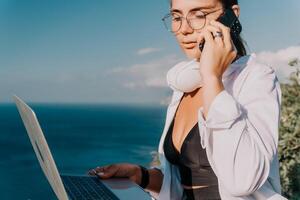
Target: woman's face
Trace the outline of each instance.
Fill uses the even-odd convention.
[[[219,10],[215,12],[207,15],[204,27],[199,30],[193,30],[189,25],[185,19],[182,20],[181,28],[174,34],[179,45],[186,55],[191,59],[196,58],[200,58],[201,52],[198,47],[199,43],[196,41],[201,41],[204,37],[200,38],[200,33],[207,25],[211,20],[215,20],[223,13],[222,6],[222,2],[219,0],[172,0],[171,13],[175,13],[179,16],[186,17],[189,12],[189,16],[193,16],[194,11],[190,11],[199,8],[203,13]]]

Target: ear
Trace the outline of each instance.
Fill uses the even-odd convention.
[[[231,7],[237,17],[241,16],[240,15],[240,9],[239,5],[234,5]]]

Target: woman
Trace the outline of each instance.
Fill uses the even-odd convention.
[[[141,166],[127,163],[114,164],[93,169],[89,173],[103,178],[118,177],[127,177],[136,182],[160,200],[186,199],[205,200],[203,199],[246,200],[285,199],[281,194],[277,153],[278,137],[278,126],[280,114],[281,92],[279,84],[273,69],[257,62],[255,54],[247,55],[240,37],[232,39],[230,35],[230,29],[216,20],[223,14],[225,9],[232,9],[237,18],[241,12],[236,0],[172,0],[170,6],[170,14],[164,18],[165,22],[171,17],[170,29],[174,34],[183,52],[193,61],[187,62],[182,62],[172,68],[167,74],[168,84],[173,90],[172,100],[168,108],[165,126],[160,141],[158,150],[159,154],[160,166],[147,169]],[[193,68],[197,70],[184,75],[180,70]],[[179,81],[171,81],[177,79],[180,74],[184,77]],[[205,41],[202,51],[198,47]]]

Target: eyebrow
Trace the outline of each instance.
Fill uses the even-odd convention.
[[[189,9],[189,13],[191,11],[201,10],[204,10],[209,9],[214,7],[212,6],[203,6],[201,7],[196,7],[190,10]],[[178,9],[171,9],[170,12],[174,12],[181,13],[182,15],[182,11]]]

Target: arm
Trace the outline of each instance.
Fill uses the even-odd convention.
[[[143,188],[147,191],[158,193],[159,193],[162,185],[163,179],[163,174],[160,169],[159,169],[155,167],[151,167],[150,169],[147,169],[149,176],[149,182],[146,188]],[[139,166],[136,166],[137,174],[137,184],[141,184],[142,175],[142,171]]]
[[[273,69],[263,66],[255,66],[251,73],[245,82],[241,92],[239,102],[223,88],[221,84],[217,81],[206,87],[204,96],[208,96],[204,99],[206,108],[200,108],[198,114],[202,144],[207,148],[208,157],[211,158],[213,167],[218,178],[223,186],[234,196],[243,196],[251,194],[262,186],[268,177],[272,160],[277,153],[278,137],[278,127],[280,115],[281,90]]]
[[[153,169],[148,169],[149,175],[149,183],[147,187],[144,189],[148,190],[158,193],[159,193],[162,185],[163,179],[163,174],[160,170],[156,168],[151,168]]]
[[[217,95],[224,90],[224,87],[221,78],[217,77],[218,76],[213,76],[207,77],[209,76],[203,76],[205,77],[203,80],[204,84],[202,89],[203,91],[203,107],[204,111],[203,112],[204,118],[206,118],[209,108],[212,102]]]

